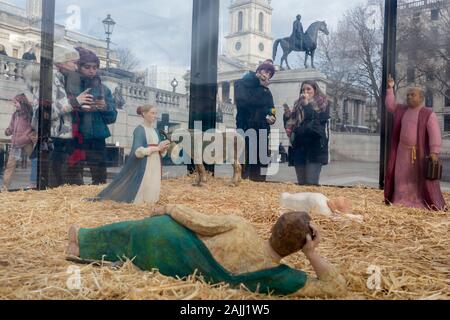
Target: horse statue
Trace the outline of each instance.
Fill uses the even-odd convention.
[[[294,47],[294,43],[292,36],[281,39],[277,39],[274,44],[273,51],[273,60],[275,61],[276,56],[278,47],[281,42],[281,47],[283,50],[283,55],[281,59],[281,64],[280,66],[283,71],[283,62],[287,62],[286,63],[288,70],[291,70],[287,59],[289,54],[294,51],[297,52],[305,52],[305,68],[309,67],[307,66],[308,56],[312,57],[311,58],[311,65],[314,69],[314,58],[315,52],[317,48],[317,43],[318,35],[319,31],[326,35],[330,35],[325,21],[316,21],[309,27],[303,37],[303,44],[302,48],[298,48]]]

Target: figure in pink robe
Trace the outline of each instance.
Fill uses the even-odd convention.
[[[391,147],[390,156],[385,179],[385,200],[387,204],[400,205],[415,208],[424,208],[432,210],[446,210],[447,206],[443,197],[438,180],[432,181],[426,179],[427,158],[431,155],[437,157],[441,151],[442,139],[437,116],[433,111],[422,104],[414,107],[407,105],[396,104],[392,83],[387,90],[386,104],[387,110],[394,115],[394,124]]]

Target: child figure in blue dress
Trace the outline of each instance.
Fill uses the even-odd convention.
[[[97,200],[110,200],[127,203],[142,204],[153,204],[159,201],[161,185],[162,162],[161,159],[166,155],[170,142],[160,135],[154,127],[157,117],[157,111],[155,106],[147,105],[138,108],[137,113],[144,118],[143,124],[138,126],[133,133],[133,143],[130,155],[122,170],[115,178],[111,184],[97,196]]]

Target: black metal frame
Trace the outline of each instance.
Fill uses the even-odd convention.
[[[189,126],[193,129],[195,121],[202,121],[203,132],[216,127],[216,105],[217,87],[219,16],[220,0],[193,0],[192,43],[190,101],[190,109]],[[55,0],[42,0],[42,28],[41,32],[42,48],[41,67],[39,132],[38,155],[38,190],[45,190],[48,186],[48,177],[49,167],[47,147],[50,139],[53,59],[53,50],[55,11]],[[389,149],[391,120],[386,112],[384,101],[386,94],[386,82],[388,74],[395,74],[396,45],[397,0],[385,0],[384,42],[383,55],[382,108],[380,144],[380,188],[384,189],[384,179],[385,169],[388,159]]]
[[[195,121],[202,121],[202,129],[205,131],[216,127],[216,113],[218,70],[218,50],[219,18],[220,0],[193,0],[192,42],[191,63],[190,98],[190,108],[189,127],[193,130]]]
[[[194,124],[198,121],[202,123],[202,132],[216,128],[216,116],[218,83],[218,56],[220,5],[220,0],[193,0],[192,39],[190,92],[189,117],[189,128],[194,130]],[[209,165],[205,168],[214,174],[214,166]]]
[[[390,144],[392,129],[392,116],[388,113],[386,111],[385,99],[387,90],[387,79],[389,74],[395,77],[396,55],[397,13],[398,5],[397,0],[385,0],[385,10],[384,33],[383,60],[382,83],[382,109],[381,116],[380,139],[380,154],[379,185],[380,189],[384,189],[385,172],[389,158]]]
[[[38,136],[39,138],[37,146],[38,150],[38,168],[37,172],[38,176],[37,185],[38,190],[44,190],[48,188],[49,165],[49,159],[48,154],[51,131],[51,118],[52,96],[53,72],[53,55],[54,37],[55,15],[55,0],[42,0],[42,14],[41,37],[41,51],[40,78],[39,101],[39,115]]]

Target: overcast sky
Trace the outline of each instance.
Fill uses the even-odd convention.
[[[186,0],[77,0],[56,0],[56,19],[58,23],[65,24],[70,14],[66,13],[70,5],[77,5],[81,10],[81,32],[101,38],[105,37],[102,21],[109,12],[117,23],[112,38],[115,47],[129,47],[139,59],[143,61],[141,68],[154,64],[160,64],[168,66],[179,66],[188,67],[190,62],[191,38],[192,0]],[[312,22],[324,19],[332,30],[347,9],[359,4],[366,3],[366,0],[272,0],[273,14],[273,38],[289,36],[292,30],[292,24],[297,13],[301,13],[305,30]],[[228,35],[228,7],[231,0],[221,0],[221,26],[223,35]],[[8,0],[6,1],[25,8],[26,0]]]

